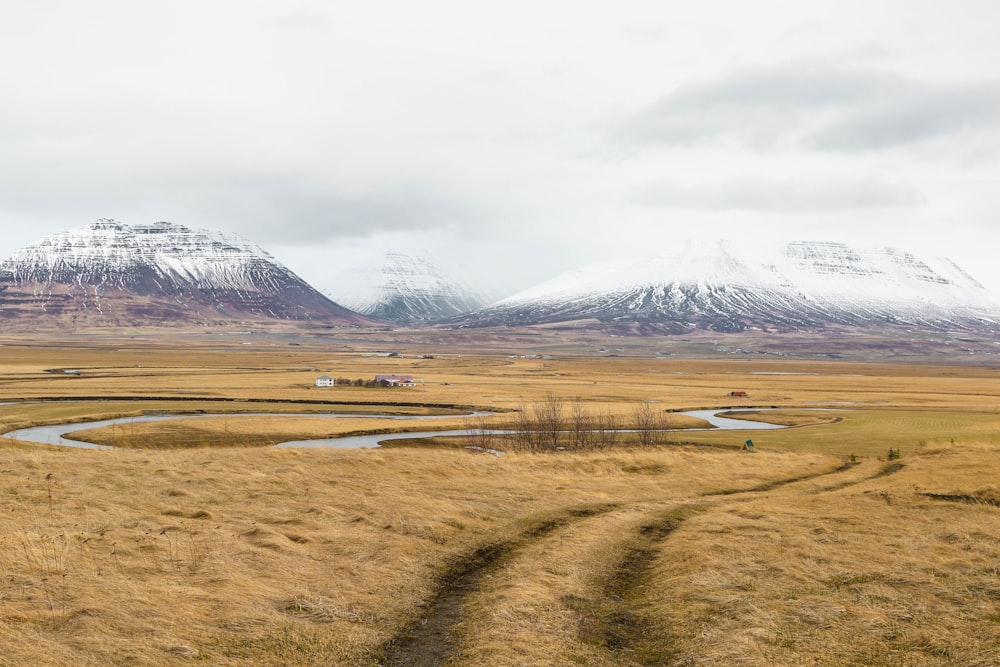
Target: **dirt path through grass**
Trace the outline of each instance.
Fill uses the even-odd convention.
[[[600,648],[615,663],[627,658],[628,664],[647,665],[665,665],[675,654],[669,627],[659,622],[649,614],[643,591],[649,575],[650,566],[658,556],[661,544],[673,534],[687,517],[705,510],[705,506],[683,505],[641,526],[624,550],[624,556],[613,568],[598,597],[594,599],[576,596],[565,596],[566,605],[579,616],[577,634],[579,641]]]
[[[476,642],[486,642],[490,631],[476,632],[468,630],[473,627],[488,628],[497,624],[478,617],[497,606],[489,601],[490,595],[511,595],[510,590],[522,585],[526,591],[545,584],[539,582],[559,567],[560,559],[550,555],[550,562],[529,573],[531,565],[524,562],[544,561],[546,549],[557,552],[568,529],[590,536],[583,539],[606,542],[605,547],[593,550],[609,561],[590,564],[606,573],[601,582],[584,596],[567,590],[552,592],[564,611],[576,619],[576,640],[585,652],[596,653],[599,664],[659,665],[675,654],[669,629],[650,607],[643,594],[652,565],[660,555],[663,545],[687,518],[706,511],[718,511],[751,503],[762,493],[801,482],[850,472],[856,465],[849,462],[835,468],[743,489],[706,494],[719,499],[698,503],[676,504],[666,510],[611,505],[572,509],[553,517],[540,520],[511,541],[483,545],[456,564],[441,579],[437,593],[427,604],[423,616],[382,647],[380,664],[389,667],[399,665],[415,666],[447,664],[452,659],[466,664],[467,654],[477,654]],[[576,531],[577,523],[603,516],[601,528]],[[491,659],[473,660],[468,664],[488,664]],[[498,586],[507,590],[498,594]]]
[[[442,665],[453,650],[453,630],[465,614],[464,606],[467,596],[475,590],[481,581],[527,545],[573,522],[615,509],[613,504],[604,506],[573,509],[563,514],[540,521],[524,532],[514,541],[484,545],[457,563],[443,576],[437,593],[427,605],[423,616],[384,646],[382,664],[387,666],[428,667]]]
[[[732,490],[706,494],[707,497],[725,497],[726,500],[680,506],[642,526],[625,550],[624,558],[615,566],[598,599],[571,597],[567,600],[569,607],[580,615],[578,636],[582,642],[603,648],[613,663],[648,666],[667,664],[678,657],[669,625],[656,617],[656,612],[645,598],[644,590],[651,575],[651,567],[660,554],[664,542],[675,533],[686,519],[702,512],[723,512],[735,507],[753,503],[761,494],[782,487],[793,493],[798,492],[787,488],[794,484],[849,472],[859,465],[852,461],[834,469],[772,482],[742,491]],[[887,474],[885,467],[878,471],[821,490],[841,488]],[[888,474],[898,471],[903,466],[895,466]]]

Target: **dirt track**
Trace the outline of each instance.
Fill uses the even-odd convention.
[[[561,540],[561,532],[579,523],[601,519],[612,522],[621,557],[617,561],[604,564],[608,575],[591,596],[563,594],[562,604],[577,618],[576,640],[604,654],[606,664],[639,665],[664,665],[679,658],[669,630],[652,614],[644,595],[651,568],[666,543],[690,516],[708,512],[725,512],[735,507],[751,505],[773,491],[780,493],[793,503],[796,494],[826,493],[898,472],[903,466],[847,463],[835,469],[796,477],[746,489],[725,489],[704,494],[702,500],[643,510],[644,518],[638,523],[625,521],[626,511],[635,509],[613,504],[597,507],[571,508],[551,517],[536,519],[511,542],[487,544],[455,563],[441,578],[436,594],[427,601],[419,618],[382,647],[378,664],[388,666],[426,666],[461,663],[466,640],[462,629],[476,623],[469,600],[483,592],[484,583],[508,577],[518,559],[525,559],[529,548]],[[828,478],[835,483],[817,488],[815,482]]]

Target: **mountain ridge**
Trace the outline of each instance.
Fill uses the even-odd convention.
[[[921,259],[909,251],[888,247],[860,247],[834,242],[795,241],[770,249],[735,248],[727,241],[681,243],[673,249],[636,260],[619,260],[604,262],[563,274],[459,319],[466,326],[516,326],[593,319],[603,323],[635,323],[659,326],[663,331],[677,333],[700,328],[728,333],[754,329],[784,331],[822,328],[828,325],[953,327],[996,331],[1000,301],[950,259]]]

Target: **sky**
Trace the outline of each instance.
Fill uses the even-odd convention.
[[[341,268],[389,249],[420,255],[498,298],[593,261],[654,252],[689,237],[723,237],[735,240],[822,240],[897,247],[953,258],[987,286],[1000,291],[1000,113],[1000,4],[992,0],[757,0],[471,1],[147,0],[0,0],[0,258],[39,238],[105,217],[136,225],[165,220],[195,228],[234,232],[259,245],[321,290],[332,292]]]

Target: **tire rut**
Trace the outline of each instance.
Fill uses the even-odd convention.
[[[677,507],[659,519],[642,527],[634,542],[609,578],[599,599],[589,599],[576,596],[566,596],[563,603],[580,615],[578,638],[585,643],[601,647],[618,657],[628,656],[626,663],[647,666],[668,664],[680,658],[680,650],[675,639],[648,614],[644,589],[651,575],[652,566],[666,540],[690,517],[703,512],[750,501],[747,497],[724,501],[724,497],[765,492],[799,482],[845,472],[855,467],[858,462],[849,461],[832,470],[769,482],[745,489],[727,490],[705,494],[706,498],[719,498],[718,501]],[[902,469],[902,464],[891,464],[866,479],[873,479],[895,473]],[[859,482],[846,482],[845,487]]]
[[[983,505],[996,507],[1000,507],[1000,500],[984,496],[965,494],[943,494],[927,492],[922,492],[918,495],[935,500],[947,502],[976,505]]]
[[[815,479],[826,476],[844,472],[856,466],[856,462],[848,461],[833,470],[807,474],[795,477],[768,482],[744,489],[729,489],[702,494],[706,497],[712,497],[729,496],[748,493],[755,493],[764,492],[799,482]]]
[[[648,613],[644,590],[663,543],[690,517],[708,510],[745,502],[747,498],[735,498],[727,502],[724,497],[765,492],[799,482],[845,472],[859,464],[849,461],[835,469],[769,482],[744,489],[726,490],[704,494],[705,498],[719,498],[714,502],[682,505],[642,525],[595,600],[570,594],[563,598],[564,605],[579,615],[577,635],[581,642],[602,648],[627,664],[650,666],[668,664],[680,655],[676,640]],[[423,616],[381,647],[379,666],[429,667],[442,665],[454,651],[453,629],[465,618],[465,600],[479,589],[481,583],[528,545],[575,521],[619,508],[615,503],[591,508],[579,508],[538,522],[510,541],[486,544],[462,558],[442,576],[436,593],[426,604]],[[893,474],[904,467],[896,462],[857,482],[852,481],[823,490],[830,490]]]
[[[644,610],[644,589],[651,575],[652,565],[659,553],[661,544],[680,527],[684,520],[709,508],[703,505],[686,505],[674,509],[658,519],[642,526],[631,545],[608,579],[598,599],[590,599],[572,595],[564,597],[563,602],[580,616],[577,634],[581,642],[600,647],[618,656],[628,655],[629,664],[650,665],[663,665],[678,655],[674,643],[660,624],[656,623]]]
[[[613,510],[618,505],[609,504],[596,507],[579,508],[540,522],[520,534],[514,541],[485,544],[462,558],[441,577],[436,593],[426,604],[422,617],[384,645],[380,652],[382,656],[378,664],[387,667],[403,666],[412,667],[434,667],[443,664],[453,650],[453,629],[464,617],[465,599],[479,587],[481,581],[497,570],[509,559],[529,544],[575,521]]]
[[[817,490],[817,493],[835,491],[857,485],[865,482],[890,476],[902,470],[906,465],[902,463],[892,463],[884,466],[877,472],[871,475],[855,480],[851,480]]]

